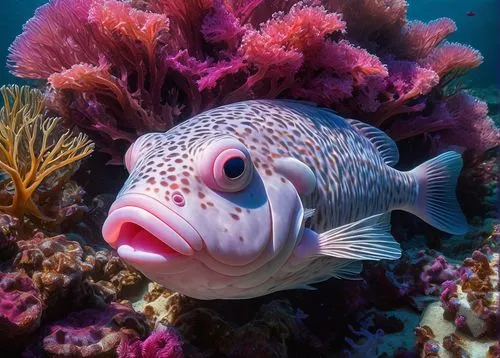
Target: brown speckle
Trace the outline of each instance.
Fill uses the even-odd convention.
[[[201,203],[200,206],[203,210],[207,209],[207,206],[203,203]]]
[[[231,213],[230,215],[232,218],[233,219],[237,221],[241,219],[240,218],[238,215]]]
[[[205,194],[201,192],[198,192],[198,196],[201,200],[202,199],[205,197]]]

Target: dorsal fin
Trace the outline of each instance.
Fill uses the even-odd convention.
[[[396,143],[388,136],[382,131],[370,125],[360,121],[352,119],[346,119],[357,131],[368,139],[376,148],[384,160],[386,164],[390,166],[394,166],[399,160],[399,152]]]

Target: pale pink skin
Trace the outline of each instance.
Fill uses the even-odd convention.
[[[152,133],[141,136],[127,151],[125,161],[130,174],[111,209],[102,230],[105,240],[118,251],[119,255],[151,279],[171,289],[192,297],[202,299],[240,299],[261,296],[280,290],[295,288],[308,288],[308,284],[342,276],[339,270],[352,261],[339,256],[318,254],[318,234],[348,224],[395,209],[410,207],[417,201],[417,184],[413,175],[395,170],[386,164],[374,146],[345,120],[329,113],[276,101],[247,101],[221,107],[202,113],[164,133]],[[245,164],[243,173],[236,179],[229,179],[224,171],[225,161],[239,157]],[[305,208],[317,210],[310,220],[310,228],[304,228]]]

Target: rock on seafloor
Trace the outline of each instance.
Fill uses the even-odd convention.
[[[500,351],[497,340],[498,334],[498,305],[499,295],[498,291],[499,259],[499,253],[493,253],[488,247],[485,253],[476,250],[470,258],[465,259],[460,271],[460,278],[456,281],[447,281],[443,283],[443,290],[441,296],[441,302],[436,302],[428,306],[423,314],[420,326],[416,328],[415,332],[421,357],[439,357],[443,358],[466,357],[480,357],[495,358],[500,356]]]

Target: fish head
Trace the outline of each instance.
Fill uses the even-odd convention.
[[[157,270],[173,272],[187,270],[191,264],[209,271],[206,266],[198,265],[200,256],[216,262],[218,267],[224,267],[222,275],[228,274],[234,268],[250,265],[265,253],[267,262],[283,246],[286,236],[281,235],[278,243],[275,233],[290,232],[288,228],[277,228],[272,225],[296,227],[297,218],[290,214],[298,211],[290,209],[300,204],[300,200],[291,185],[286,186],[288,191],[292,187],[293,195],[279,189],[284,186],[284,179],[272,176],[264,178],[255,167],[252,155],[239,137],[223,134],[212,134],[184,137],[167,132],[146,134],[138,139],[128,150],[125,156],[125,162],[130,175],[110,209],[108,217],[103,226],[103,236],[108,243],[117,249],[120,256],[151,278]],[[294,205],[278,205],[279,200],[286,202],[293,199]],[[272,206],[268,192],[272,192],[275,198]]]

